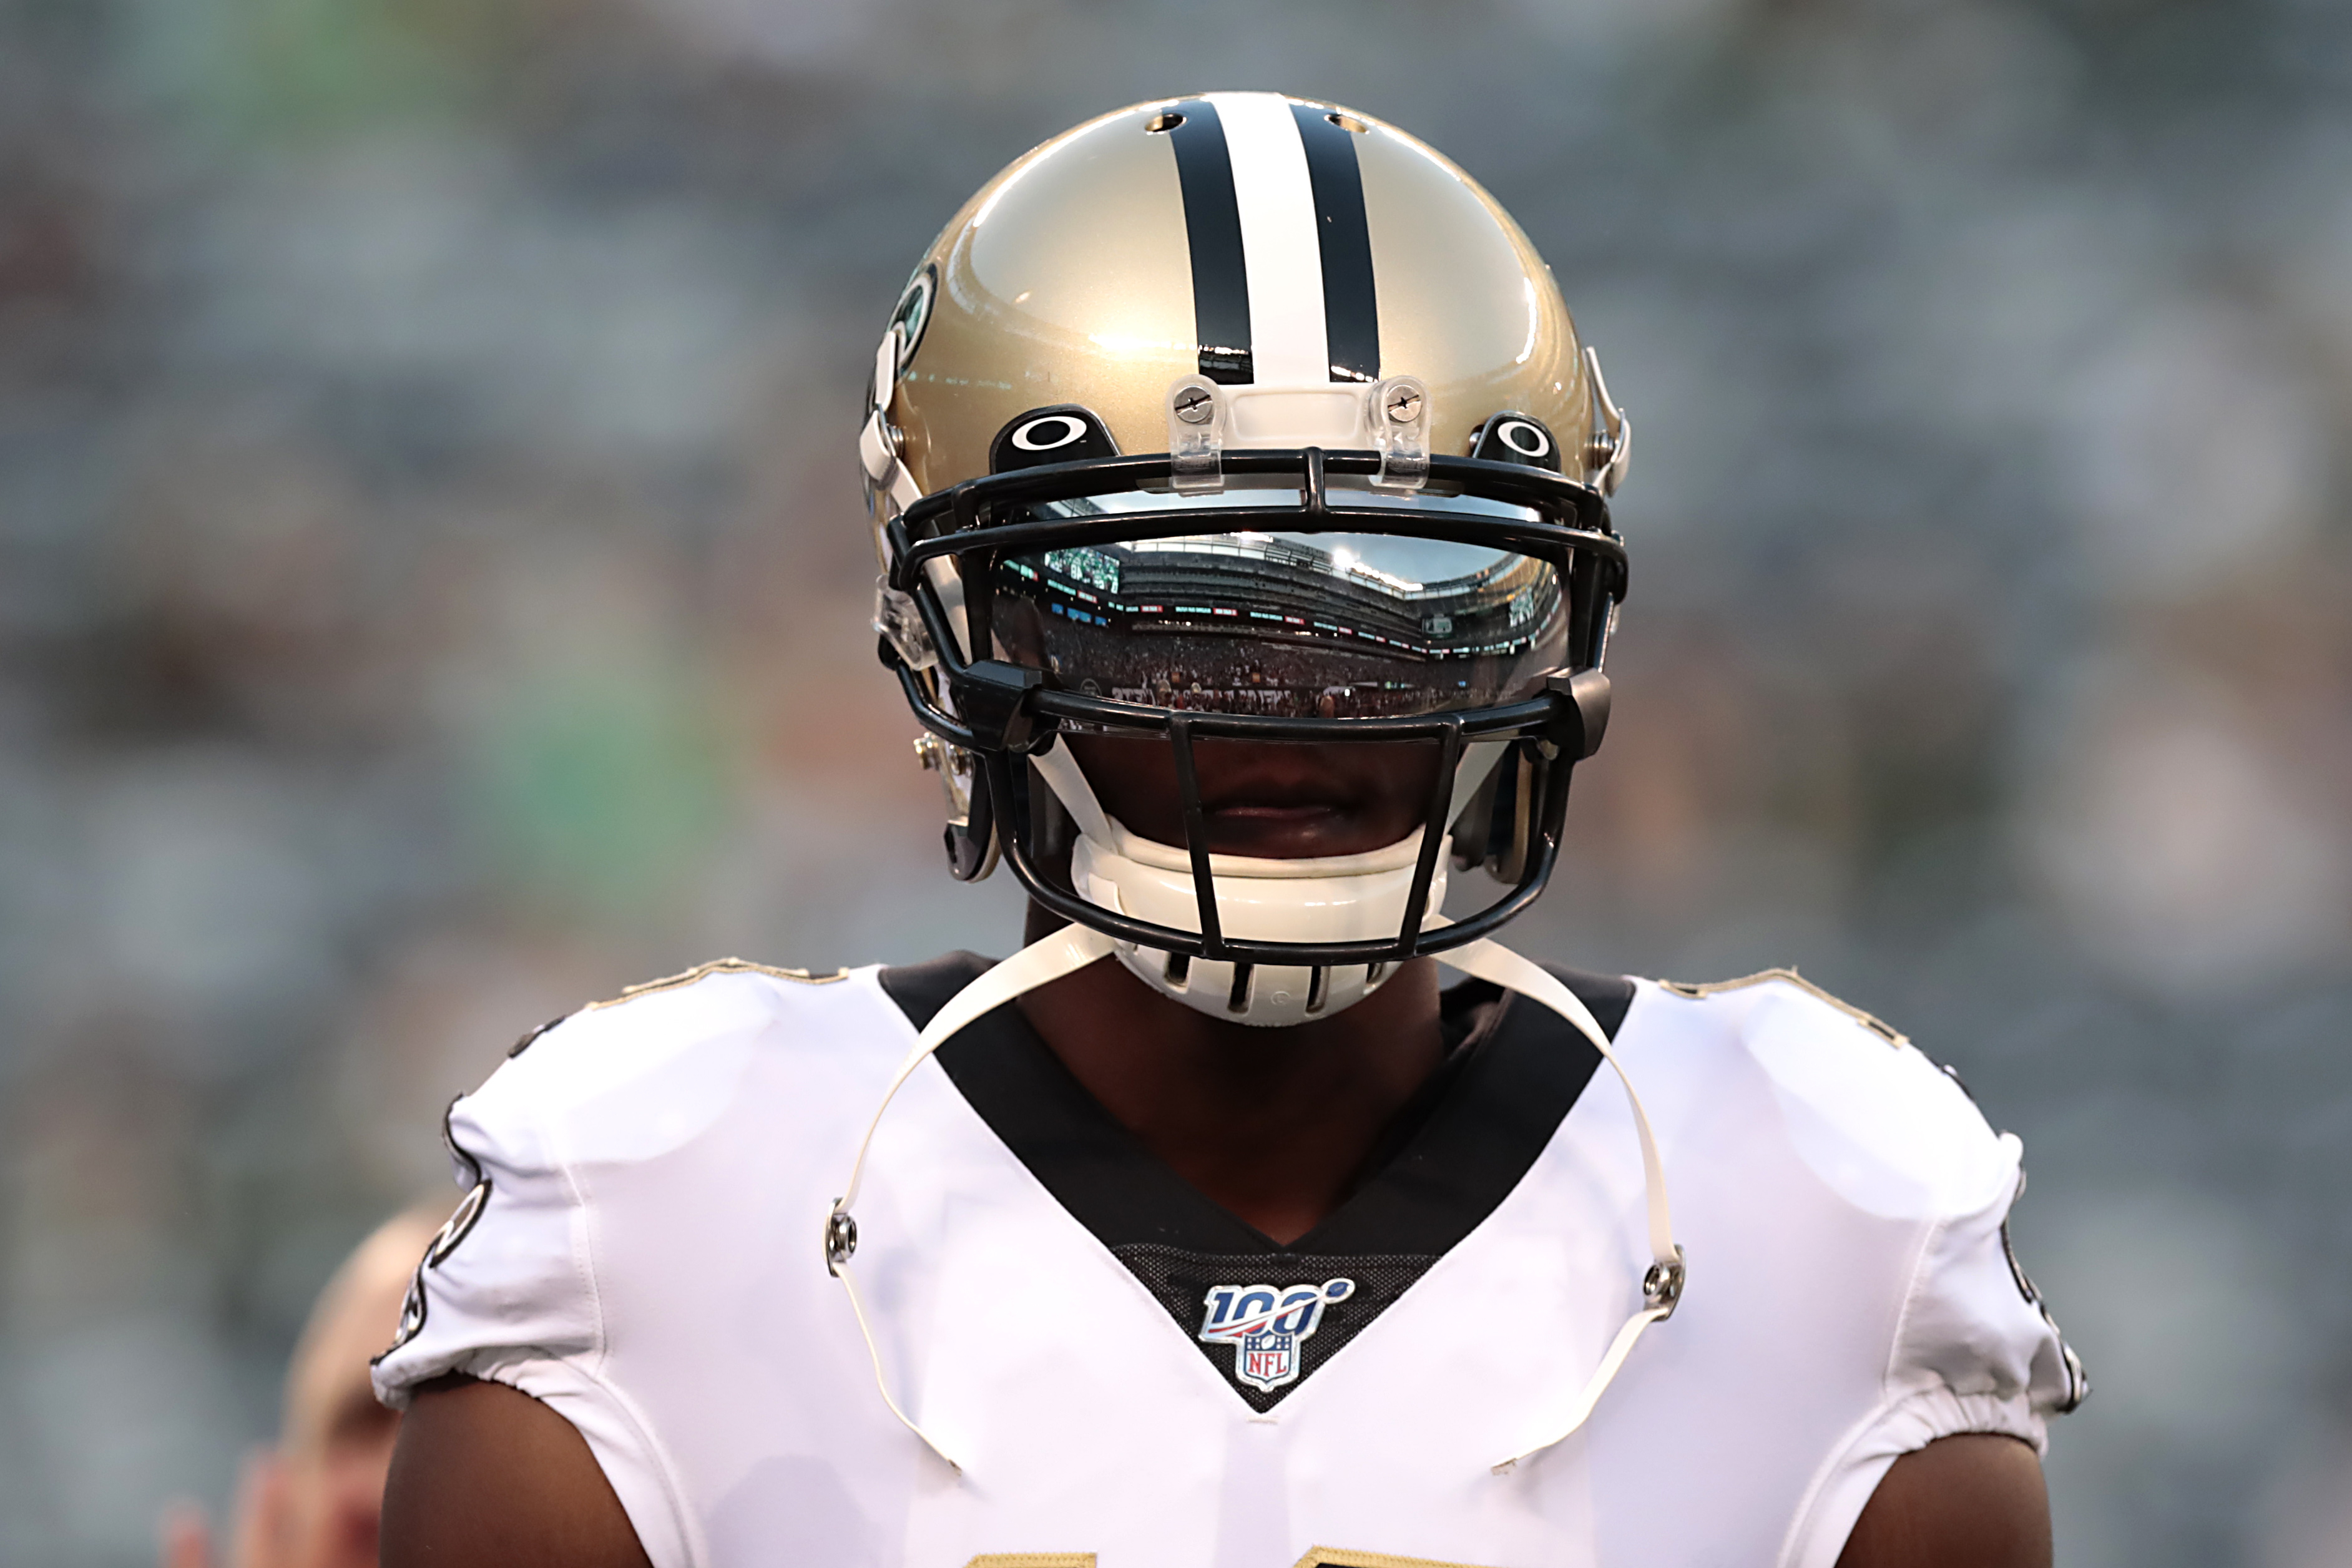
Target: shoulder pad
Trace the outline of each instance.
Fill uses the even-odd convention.
[[[1690,1023],[1699,1027],[1700,1008],[1721,1008],[1726,1049],[1744,1056],[1769,1082],[1790,1150],[1831,1189],[1868,1212],[1887,1217],[1970,1213],[1996,1201],[2006,1205],[2017,1184],[2017,1142],[1993,1131],[1961,1084],[1895,1029],[1782,968],[1712,984],[1659,983],[1660,989],[1696,1004]]]
[[[715,974],[758,973],[803,984],[828,984],[847,978],[846,969],[818,975],[805,969],[771,966],[732,956],[703,963],[679,973],[625,987],[617,997],[588,1004],[586,1010],[596,1010],[620,1005],[649,994],[687,986]]]
[[[688,986],[715,974],[756,973],[802,984],[821,984],[845,980],[848,971],[839,969],[828,973],[814,973],[806,969],[772,966],[731,956],[703,963],[681,973],[625,987],[617,996],[590,1003],[572,1013],[562,1015],[525,1033],[507,1052],[509,1060],[519,1056],[542,1036],[577,1014],[610,1009],[651,994]]]
[[[1702,999],[1711,995],[1776,982],[1790,984],[1850,1017],[1892,1045],[1909,1045],[1908,1037],[1874,1016],[1841,999],[1807,980],[1792,968],[1774,968],[1740,977],[1714,983],[1696,984],[1663,980],[1658,983],[1664,990],[1689,999]]]

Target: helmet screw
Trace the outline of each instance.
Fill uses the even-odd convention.
[[[1391,392],[1386,405],[1386,414],[1391,422],[1397,424],[1409,424],[1419,416],[1423,399],[1419,392],[1410,387],[1398,387]]]
[[[1200,425],[1209,423],[1213,415],[1213,398],[1210,391],[1203,386],[1192,385],[1180,390],[1174,396],[1172,406],[1177,418],[1188,424]]]

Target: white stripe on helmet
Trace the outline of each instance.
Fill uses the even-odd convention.
[[[1288,100],[1276,92],[1207,94],[1224,130],[1244,248],[1255,382],[1261,386],[1328,384],[1330,374],[1319,237],[1306,153]]]

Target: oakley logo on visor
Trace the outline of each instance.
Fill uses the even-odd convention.
[[[1491,416],[1480,428],[1474,439],[1469,456],[1475,458],[1517,463],[1559,473],[1560,466],[1558,445],[1546,426],[1533,416],[1507,410]]]
[[[1082,405],[1066,405],[1027,411],[1008,422],[991,444],[991,471],[997,473],[1044,464],[1112,458],[1118,455],[1118,447],[1099,419]]]

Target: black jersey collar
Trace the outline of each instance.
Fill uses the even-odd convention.
[[[1348,1300],[1328,1309],[1314,1337],[1301,1344],[1302,1369],[1273,1389],[1245,1384],[1230,1346],[1202,1344],[1240,1395],[1255,1408],[1268,1408],[1374,1318],[1499,1205],[1536,1161],[1599,1067],[1600,1054],[1577,1030],[1548,1010],[1479,980],[1441,993],[1449,1056],[1396,1121],[1361,1183],[1330,1216],[1285,1247],[1203,1195],[1147,1150],[1084,1089],[1011,1003],[970,1024],[936,1053],[942,1068],[972,1109],[1061,1205],[1127,1266],[1192,1336],[1202,1327],[1204,1293],[1224,1286],[1344,1275],[1355,1282]],[[882,970],[879,984],[918,1029],[993,962],[961,952],[928,963]],[[1634,994],[1630,980],[1553,968],[1613,1039]]]

